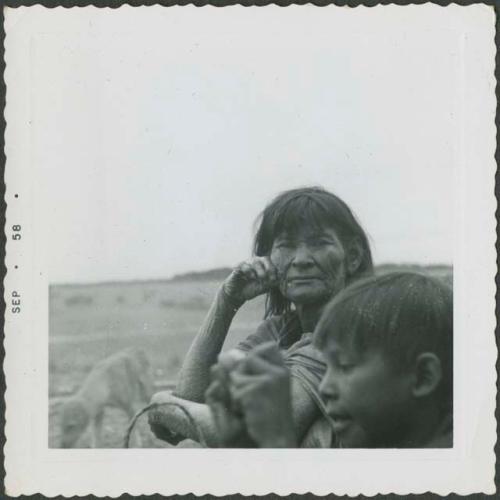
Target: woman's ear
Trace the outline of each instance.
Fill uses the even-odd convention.
[[[437,355],[433,353],[427,352],[419,355],[415,362],[415,380],[412,392],[415,397],[424,397],[429,395],[435,391],[442,379],[442,367],[441,362]]]
[[[364,251],[359,238],[353,238],[349,243],[346,248],[346,263],[348,276],[354,275],[359,268],[362,262],[364,255]]]

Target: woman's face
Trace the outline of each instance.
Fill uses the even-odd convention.
[[[285,232],[278,235],[273,243],[270,259],[278,269],[280,277],[280,292],[289,300],[295,304],[306,304],[326,302],[346,285],[346,251],[336,232],[333,228],[304,228],[293,233]]]

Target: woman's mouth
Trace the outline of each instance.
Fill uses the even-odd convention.
[[[319,279],[318,277],[314,276],[300,276],[296,277],[292,277],[287,279],[288,282],[291,283],[295,283],[308,282]]]

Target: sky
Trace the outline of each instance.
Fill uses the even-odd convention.
[[[453,263],[454,191],[463,119],[460,30],[441,7],[431,5],[368,9],[307,6],[285,8],[193,8],[49,9],[37,8],[11,19],[20,34],[31,38],[30,59],[22,66],[29,89],[33,215],[37,231],[47,239],[47,271],[51,282],[87,282],[113,280],[163,278],[187,271],[232,266],[250,257],[254,220],[267,203],[281,191],[299,186],[320,185],[346,200],[370,236],[376,262]]]

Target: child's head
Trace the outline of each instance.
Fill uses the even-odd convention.
[[[336,434],[341,444],[346,447],[384,447],[419,446],[418,440],[425,439],[426,427],[432,419],[452,411],[453,301],[451,288],[439,280],[415,273],[392,273],[359,281],[346,288],[329,303],[316,328],[315,343],[324,353],[328,368],[320,389],[332,417]]]
[[[367,235],[346,203],[334,194],[320,187],[305,187],[289,190],[281,193],[266,206],[256,222],[257,228],[254,243],[254,255],[259,256],[269,256],[276,239],[283,234],[292,235],[299,233],[305,229],[314,230],[320,232],[328,228],[334,230],[347,254],[352,247],[360,254],[360,260],[348,278],[349,283],[363,276],[371,274],[373,270],[372,257]],[[290,304],[284,296],[276,289],[272,289],[268,298],[268,314],[281,314],[287,310]]]

